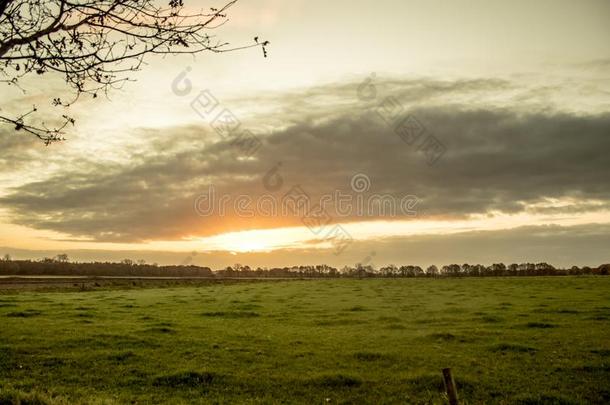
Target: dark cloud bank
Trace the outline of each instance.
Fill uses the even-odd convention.
[[[197,216],[193,208],[195,198],[213,184],[219,193],[244,194],[254,197],[269,193],[263,186],[263,176],[280,161],[284,186],[271,194],[280,195],[298,183],[314,197],[337,189],[349,191],[350,178],[356,173],[365,173],[371,180],[370,192],[418,196],[421,200],[417,210],[420,217],[455,218],[495,211],[516,213],[545,198],[572,197],[583,202],[565,208],[566,213],[608,207],[610,171],[610,114],[588,115],[539,109],[526,111],[521,106],[480,108],[456,102],[457,96],[482,89],[501,90],[511,85],[502,81],[462,81],[458,82],[410,81],[387,81],[383,86],[406,105],[405,115],[412,115],[432,134],[445,145],[447,151],[435,165],[429,166],[424,155],[403,141],[375,111],[376,102],[360,102],[355,95],[357,84],[330,87],[284,97],[271,120],[288,123],[283,129],[257,131],[263,145],[251,159],[239,159],[234,144],[216,139],[208,125],[140,131],[151,139],[148,152],[134,151],[134,158],[123,164],[100,163],[93,160],[78,164],[79,170],[71,170],[68,164],[64,171],[50,178],[16,187],[0,199],[1,206],[9,210],[14,222],[38,229],[48,229],[94,240],[131,242],[164,239],[178,239],[190,235],[209,235],[224,231],[301,224],[297,218],[236,218],[230,211],[226,218]],[[452,102],[428,102],[441,96],[454,95]],[[251,122],[253,129],[263,128],[264,121],[263,117]],[[593,207],[585,200],[600,200],[602,205]],[[319,101],[326,94],[333,102]],[[351,216],[348,221],[364,219]]]

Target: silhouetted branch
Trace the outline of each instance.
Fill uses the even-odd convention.
[[[71,101],[53,104],[68,106],[77,100],[82,93],[96,97],[120,86],[130,79],[129,74],[139,70],[147,54],[165,55],[194,54],[205,52],[220,53],[259,47],[266,58],[268,41],[259,41],[257,36],[251,44],[235,46],[219,40],[208,32],[227,22],[226,11],[239,0],[229,1],[220,9],[211,8],[209,12],[186,13],[182,0],[170,0],[167,7],[160,7],[150,0],[87,0],[83,1],[65,0],[0,0],[0,82],[17,86],[22,78],[29,75],[43,75],[51,71],[61,75],[75,94]],[[0,121],[15,124],[16,128],[35,134],[48,143],[61,138],[54,128],[46,137],[44,127],[25,124],[23,120],[29,113],[13,119],[2,116]]]
[[[65,115],[62,116],[63,120],[62,124],[53,128],[47,128],[43,122],[40,126],[29,125],[25,121],[26,118],[37,111],[37,109],[34,105],[30,111],[14,119],[0,115],[0,122],[14,125],[14,129],[18,131],[22,130],[37,137],[47,145],[51,143],[63,140],[62,131],[70,124],[74,125],[74,119],[71,118]]]

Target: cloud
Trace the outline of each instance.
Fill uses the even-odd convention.
[[[420,217],[455,218],[498,211],[508,213],[527,211],[534,204],[554,199],[570,199],[572,203],[565,213],[593,209],[610,201],[610,191],[606,185],[610,174],[610,161],[606,156],[610,146],[610,114],[582,114],[545,108],[523,108],[523,104],[467,102],[479,96],[489,100],[517,85],[501,80],[464,80],[451,82],[426,79],[385,81],[378,78],[377,99],[360,101],[357,97],[358,82],[320,87],[278,97],[268,107],[272,112],[244,120],[244,125],[255,130],[263,144],[252,159],[242,159],[232,141],[220,139],[207,125],[154,129],[139,128],[136,135],[146,140],[146,147],[119,162],[98,161],[93,157],[70,169],[70,162],[58,173],[45,180],[26,183],[13,188],[0,201],[10,211],[14,222],[34,228],[53,230],[98,241],[124,241],[166,240],[208,235],[229,231],[302,224],[299,217],[240,217],[230,208],[225,216],[198,217],[194,209],[195,199],[213,184],[219,195],[247,195],[255,199],[267,193],[279,197],[294,185],[300,185],[313,199],[336,190],[350,193],[350,178],[357,173],[365,173],[371,181],[370,193],[387,194],[398,198],[413,194],[422,199],[417,209]],[[403,110],[399,117],[413,116],[425,129],[424,137],[432,135],[444,145],[446,152],[435,165],[429,166],[425,153],[403,141],[376,111],[386,94],[396,97]],[[279,163],[283,185],[281,190],[268,191],[263,185],[263,177]],[[380,219],[374,216],[363,218],[353,214],[340,221]]]
[[[21,133],[17,133],[9,126],[5,124],[0,129],[0,172],[11,172],[20,168],[31,160],[34,153],[33,148],[36,142],[35,138],[26,134]]]

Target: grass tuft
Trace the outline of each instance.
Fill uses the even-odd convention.
[[[503,319],[499,317],[495,316],[493,316],[485,315],[480,318],[482,322],[489,323],[499,323],[503,321]]]
[[[167,327],[154,327],[146,330],[147,333],[152,333],[171,334],[175,334],[176,332],[173,328]]]
[[[331,388],[335,389],[342,388],[353,388],[358,387],[362,385],[362,380],[357,377],[341,374],[333,374],[331,375],[326,375],[315,378],[311,381],[314,385],[325,388]]]
[[[127,351],[125,352],[115,353],[108,356],[107,359],[113,362],[121,363],[125,363],[127,361],[132,359],[136,359],[138,356],[132,351]]]
[[[527,346],[517,344],[505,343],[501,343],[491,348],[492,351],[506,353],[506,352],[523,353],[529,353],[533,354],[533,353],[537,352],[537,349]]]
[[[579,403],[563,397],[552,394],[541,394],[537,395],[519,396],[514,399],[514,403],[518,405],[575,405]]]
[[[38,316],[42,315],[42,312],[37,310],[33,310],[29,309],[30,310],[11,312],[6,314],[7,317],[26,318]]]
[[[601,356],[606,357],[610,356],[610,349],[594,349],[590,350],[591,353],[596,354]]]
[[[371,362],[387,360],[391,359],[391,356],[389,356],[385,354],[374,352],[358,352],[354,354],[354,358],[360,361],[367,362]]]
[[[451,341],[456,339],[456,336],[450,333],[434,333],[427,336],[427,338],[434,339],[434,340]]]
[[[528,328],[547,329],[556,327],[556,325],[548,323],[542,322],[530,322],[525,325]]]
[[[556,311],[556,313],[563,314],[579,314],[580,312],[580,311],[572,309],[560,309]]]
[[[202,315],[206,317],[216,317],[233,319],[234,318],[252,318],[261,316],[258,312],[247,311],[217,311],[213,312],[204,312]]]
[[[220,379],[216,373],[204,372],[186,371],[188,372],[182,372],[175,374],[167,375],[156,377],[153,381],[153,385],[159,387],[179,388],[184,387],[202,387],[207,386]]]
[[[70,402],[61,397],[55,396],[55,397],[43,392],[35,391],[28,392],[14,389],[0,387],[0,404],[5,405],[60,405],[69,404]]]

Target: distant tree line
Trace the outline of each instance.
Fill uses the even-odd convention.
[[[45,258],[39,261],[25,260],[12,260],[8,254],[0,262],[0,275],[88,276],[161,277],[208,277],[231,278],[391,278],[480,277],[537,276],[592,275],[608,275],[610,271],[610,264],[605,264],[595,268],[587,267],[556,268],[548,263],[527,263],[506,265],[501,262],[487,266],[479,264],[452,264],[439,267],[432,265],[424,269],[420,266],[406,265],[401,266],[389,265],[377,269],[370,265],[345,266],[339,269],[328,265],[296,266],[277,268],[251,268],[250,266],[238,264],[214,271],[207,267],[188,265],[160,266],[156,264],[148,264],[143,260],[134,261],[128,258],[118,263],[110,262],[77,263],[70,262],[67,255],[61,254],[53,258]]]
[[[297,266],[278,268],[260,268],[253,269],[248,266],[237,265],[213,272],[218,276],[231,277],[290,277],[313,278],[335,277],[370,278],[374,277],[381,278],[447,277],[537,276],[586,275],[608,275],[610,271],[610,264],[606,264],[593,268],[587,266],[581,267],[574,266],[568,269],[559,269],[547,263],[535,263],[512,264],[507,266],[501,262],[490,266],[465,264],[461,265],[456,264],[446,265],[439,268],[433,264],[425,269],[419,266],[408,265],[398,266],[392,265],[381,267],[377,269],[370,265],[358,264],[354,266],[345,266],[340,269],[326,265],[306,266]]]
[[[214,275],[210,268],[190,265],[182,266],[160,266],[156,264],[147,264],[142,260],[134,261],[130,259],[125,259],[119,263],[107,262],[78,263],[69,261],[67,255],[63,254],[52,258],[45,258],[39,261],[25,260],[11,260],[7,254],[0,263],[0,275],[33,275],[56,276],[80,276],[149,277],[213,277]]]

